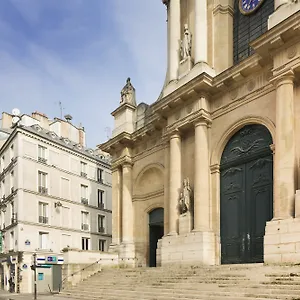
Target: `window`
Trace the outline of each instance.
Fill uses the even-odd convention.
[[[81,203],[87,205],[88,203],[88,186],[85,185],[81,185]]]
[[[100,190],[98,190],[98,207],[102,209],[106,208],[104,206],[104,191]]]
[[[238,63],[244,59],[252,55],[253,51],[249,44],[250,43],[257,38],[267,31],[268,21],[269,16],[273,13],[274,9],[274,0],[266,0],[258,10],[254,14],[248,15],[244,15],[240,12],[239,7],[239,1],[235,1],[234,13],[233,30],[233,56],[234,64]]]
[[[83,162],[79,163],[81,164],[81,176],[83,177],[87,177],[87,164]]]
[[[82,240],[82,250],[89,250],[89,240],[91,239],[83,237]]]
[[[14,231],[10,232],[10,242],[9,240],[10,244],[10,249],[8,250],[14,250],[14,246],[15,242],[14,237]]]
[[[13,223],[17,222],[17,216],[15,212],[14,202],[12,202],[11,205],[11,224],[15,224]]]
[[[39,248],[42,249],[48,249],[49,233],[43,232],[39,232]]]
[[[10,148],[10,154],[11,162],[14,158],[14,145],[12,144]]]
[[[47,173],[41,172],[43,171],[38,171],[38,189],[39,193],[46,194],[48,194],[47,183]]]
[[[47,161],[46,156],[46,152],[47,148],[40,145],[38,145],[38,161],[44,163],[48,162]]]
[[[101,240],[100,238],[99,243],[99,247],[98,245],[99,249],[97,250],[101,251],[105,251],[106,240]]]
[[[97,181],[102,183],[103,181],[103,170],[99,168],[97,170]]]
[[[10,181],[11,193],[14,193],[14,172],[13,170],[10,174]]]
[[[4,201],[5,198],[5,180],[3,180],[2,183],[2,197]]]
[[[81,229],[87,231],[89,230],[89,213],[87,212],[82,211],[81,214]]]
[[[46,224],[48,224],[48,205],[47,203],[39,202],[39,223]]]
[[[98,232],[100,233],[104,233],[105,231],[105,216],[101,215],[98,215]]]

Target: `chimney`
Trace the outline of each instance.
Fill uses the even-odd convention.
[[[79,135],[79,144],[83,147],[87,146],[86,145],[85,138],[85,132],[84,127],[80,124],[78,129]]]

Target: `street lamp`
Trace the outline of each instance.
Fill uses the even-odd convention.
[[[18,108],[14,108],[12,111],[12,117],[13,115],[12,122],[13,123],[12,127],[18,126],[18,125],[22,118],[20,115],[21,114],[19,109]]]

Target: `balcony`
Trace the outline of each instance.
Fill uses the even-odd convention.
[[[85,177],[86,178],[87,177],[87,173],[83,172],[80,173],[81,177]]]
[[[85,231],[88,231],[89,229],[89,224],[81,224],[81,229]]]
[[[99,227],[98,230],[99,233],[105,233],[105,228],[103,227]]]
[[[81,203],[85,205],[88,205],[88,199],[84,198],[81,198]]]
[[[99,183],[103,183],[103,178],[97,178],[97,180]]]
[[[44,194],[48,194],[48,189],[46,187],[40,186],[39,185],[38,191],[39,193]]]
[[[42,157],[38,157],[38,162],[40,162],[46,164],[47,164],[47,159]]]
[[[46,224],[48,224],[48,217],[40,216],[39,217],[39,223]]]

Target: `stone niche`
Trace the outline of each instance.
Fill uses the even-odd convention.
[[[137,106],[136,113],[136,130],[140,129],[141,128],[145,125],[146,113],[149,107],[150,106],[145,103],[141,103]]]

